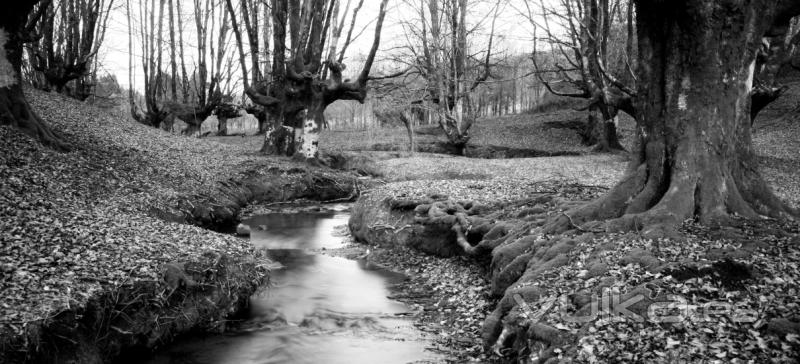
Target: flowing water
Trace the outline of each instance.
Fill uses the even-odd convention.
[[[402,303],[388,299],[390,284],[405,278],[399,274],[374,268],[365,260],[354,260],[317,254],[321,249],[334,249],[342,246],[343,238],[338,233],[349,217],[343,213],[323,213],[278,213],[256,216],[244,222],[252,227],[251,240],[255,246],[267,248],[271,258],[284,266],[272,272],[270,286],[264,293],[251,298],[251,307],[245,319],[234,332],[223,335],[186,339],[171,346],[153,359],[152,363],[336,363],[350,364],[371,363],[426,363],[439,362],[440,357],[424,349],[429,343],[413,325],[409,308]]]

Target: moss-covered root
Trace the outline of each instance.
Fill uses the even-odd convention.
[[[595,237],[590,232],[576,236],[558,236],[550,238],[531,235],[519,235],[494,249],[490,269],[491,293],[502,297],[493,311],[485,320],[483,337],[485,347],[503,355],[530,352],[535,349],[540,355],[544,355],[550,350],[571,341],[563,334],[539,321],[540,317],[533,317],[532,309],[542,313],[543,301],[554,297],[544,297],[547,276],[569,263],[568,255],[577,245],[591,241]]]

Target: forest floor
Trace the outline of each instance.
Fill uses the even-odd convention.
[[[97,109],[56,95],[27,91],[33,107],[74,145],[71,153],[55,153],[6,127],[0,127],[0,252],[0,337],[25,336],[65,311],[85,305],[96,293],[139,282],[163,282],[165,264],[200,259],[210,251],[234,257],[250,257],[256,254],[247,241],[188,225],[167,222],[152,215],[153,208],[169,210],[191,195],[207,193],[229,177],[248,169],[304,169],[288,158],[259,156],[261,137],[234,137],[199,139],[175,136],[134,123],[123,113]],[[546,317],[548,324],[566,332],[582,334],[571,356],[585,362],[669,360],[679,357],[730,361],[733,357],[792,361],[799,354],[800,260],[796,225],[782,225],[725,235],[687,224],[685,241],[656,245],[658,252],[647,255],[665,264],[687,256],[692,264],[710,263],[712,252],[742,250],[733,259],[746,262],[754,274],[741,287],[722,287],[717,280],[697,277],[678,282],[649,271],[644,264],[629,264],[634,253],[654,250],[653,243],[635,235],[601,235],[575,244],[566,263],[540,281],[548,295],[592,289],[613,277],[618,290],[656,281],[665,292],[679,293],[699,304],[715,299],[757,309],[763,319],[746,326],[708,321],[677,326],[601,321],[594,329],[558,321],[552,314]],[[482,119],[474,126],[472,144],[581,153],[575,156],[505,159],[473,159],[439,154],[368,151],[375,143],[395,143],[399,151],[407,142],[404,129],[391,128],[356,131],[324,131],[321,140],[323,152],[355,155],[369,172],[384,183],[372,192],[401,197],[443,195],[450,201],[475,200],[498,208],[502,218],[512,220],[531,207],[523,203],[529,196],[544,193],[575,201],[590,200],[617,182],[628,160],[625,154],[596,154],[581,146],[575,130],[561,127],[581,118],[579,113],[568,109],[542,113]],[[438,348],[461,359],[490,360],[481,343],[483,323],[499,303],[487,266],[467,257],[437,258],[402,249],[380,249],[373,255],[377,262],[410,275],[414,284],[430,293],[423,304],[428,314],[420,325],[439,333]],[[766,111],[756,124],[754,140],[762,171],[780,198],[800,207],[800,116],[793,93]],[[586,257],[602,257],[604,268],[595,276],[586,276]],[[628,149],[633,138],[630,121],[621,121],[622,142]],[[418,140],[440,141],[444,138],[430,127],[422,127]],[[768,320],[785,317],[785,325],[776,329]]]
[[[526,293],[525,286],[536,285],[536,299],[526,300],[536,320],[547,324],[530,326],[556,330],[574,339],[562,348],[552,342],[518,353],[531,359],[559,357],[578,362],[653,362],[699,361],[742,362],[753,361],[796,362],[800,356],[800,227],[795,223],[771,222],[719,230],[688,224],[682,228],[682,240],[653,242],[635,234],[588,233],[536,253],[549,258],[567,256],[550,270],[536,271],[536,264],[547,265],[554,262],[533,259],[520,269],[520,282],[502,283]],[[574,204],[591,200],[615,184],[628,162],[624,154],[595,154],[580,145],[576,131],[552,126],[578,119],[581,115],[568,109],[541,113],[479,120],[473,131],[474,143],[515,147],[537,146],[555,151],[566,150],[581,152],[580,156],[504,159],[478,159],[427,153],[369,151],[372,144],[408,145],[404,128],[392,128],[355,131],[327,131],[321,147],[329,151],[344,153],[355,150],[370,164],[369,170],[388,183],[370,192],[377,201],[396,200],[412,202],[416,200],[479,203],[495,206],[494,218],[519,227],[527,226],[525,212],[543,206],[527,202],[532,196],[551,195]],[[371,246],[374,261],[412,276],[408,295],[399,299],[426,306],[420,325],[437,334],[437,349],[454,355],[461,361],[489,362],[500,357],[484,350],[487,319],[502,319],[501,327],[512,328],[521,310],[518,304],[491,289],[498,284],[497,267],[468,256],[444,257],[421,256],[408,247]],[[794,207],[800,207],[800,109],[798,84],[789,93],[762,113],[755,126],[754,143],[762,173],[779,197]],[[640,293],[644,288],[658,290],[652,295],[674,295],[686,298],[687,319],[675,325],[617,317],[603,317],[588,324],[571,322],[554,310],[535,312],[553,297],[568,297],[573,302],[587,293],[600,294],[605,288],[618,295]],[[393,221],[377,219],[373,226],[401,231],[409,220]],[[630,150],[633,128],[628,122],[620,126],[623,144]],[[418,140],[443,141],[443,137],[423,127]],[[543,215],[552,217],[563,211],[557,205],[545,205]],[[413,213],[414,205],[405,206],[412,221],[422,215]],[[716,312],[708,307],[718,304],[734,310]],[[574,314],[575,307],[558,307]],[[528,330],[528,335],[543,333]],[[493,310],[501,316],[492,318]]]
[[[210,141],[173,135],[132,121],[124,111],[100,109],[57,95],[27,89],[27,96],[35,111],[63,136],[73,149],[67,153],[53,152],[5,125],[0,127],[0,285],[0,362],[10,362],[39,355],[29,350],[42,349],[49,343],[41,342],[49,327],[69,314],[87,314],[87,305],[96,306],[99,299],[132,287],[151,284],[151,298],[171,297],[176,285],[186,285],[184,274],[190,276],[188,265],[212,257],[215,265],[227,262],[228,284],[223,290],[234,296],[240,287],[246,295],[230,299],[246,299],[267,273],[266,260],[259,257],[247,240],[190,225],[166,221],[155,211],[172,211],[202,194],[211,194],[237,174],[269,170],[276,173],[293,169],[295,174],[310,169],[284,157],[264,157],[246,146],[221,144]],[[106,323],[104,328],[127,332],[125,327]],[[245,272],[236,277],[230,268],[236,266]],[[176,276],[170,267],[186,268]],[[171,326],[157,319],[154,325]],[[124,307],[113,307],[119,316]],[[173,331],[158,339],[168,339]],[[190,321],[184,329],[198,323]],[[225,319],[223,311],[216,319]]]

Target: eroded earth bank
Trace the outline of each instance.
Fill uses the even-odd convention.
[[[240,209],[248,203],[289,201],[299,199],[324,201],[354,198],[359,188],[356,174],[302,165],[285,158],[265,158],[245,148],[177,136],[129,121],[123,111],[111,113],[53,94],[32,91],[28,93],[36,110],[56,127],[74,147],[70,153],[53,152],[7,126],[0,127],[0,202],[0,243],[0,362],[73,363],[109,362],[119,358],[137,358],[172,341],[178,335],[193,332],[224,332],[230,317],[247,306],[249,297],[268,279],[270,261],[249,242],[224,232],[234,231]]]
[[[653,239],[639,232],[616,233],[573,226],[565,234],[547,235],[541,226],[604,192],[607,187],[562,181],[502,181],[494,180],[418,181],[392,183],[371,191],[357,201],[349,225],[355,239],[376,249],[375,260],[426,277],[416,287],[424,297],[433,296],[424,325],[439,333],[438,343],[461,360],[534,363],[555,362],[674,362],[678,360],[743,360],[793,362],[798,354],[797,291],[790,286],[796,281],[798,227],[791,223],[767,222],[755,224],[744,222],[736,228],[708,229],[687,222],[675,236]],[[429,258],[414,258],[410,251],[424,252]],[[413,290],[406,299],[414,298]]]

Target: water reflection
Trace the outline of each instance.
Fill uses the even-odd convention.
[[[437,356],[424,350],[427,343],[404,315],[410,310],[401,303],[386,298],[389,293],[387,285],[405,277],[395,273],[379,270],[366,270],[356,261],[312,253],[316,249],[341,247],[343,238],[334,235],[335,227],[346,224],[348,215],[340,213],[297,213],[261,215],[245,221],[252,228],[251,239],[255,245],[269,249],[270,257],[285,267],[272,273],[271,288],[263,294],[253,297],[247,318],[235,333],[187,340],[174,345],[154,359],[153,363],[306,363],[418,363],[435,362]]]

